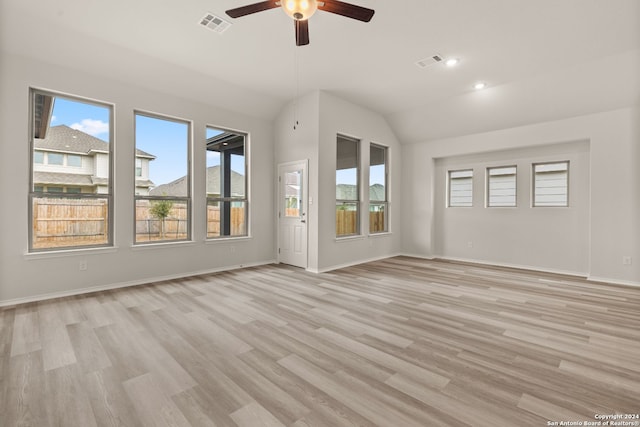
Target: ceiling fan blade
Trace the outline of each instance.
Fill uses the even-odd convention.
[[[226,11],[227,15],[233,18],[236,18],[259,12],[267,10],[281,6],[278,1],[263,1],[258,3],[248,5],[232,9]]]
[[[318,9],[350,18],[365,22],[369,22],[372,18],[375,12],[374,10],[336,0],[325,0],[318,2]]]
[[[309,44],[309,35],[308,20],[294,20],[296,40],[296,46],[301,46]]]

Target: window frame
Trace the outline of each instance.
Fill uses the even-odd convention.
[[[53,152],[49,151],[51,152],[47,152],[47,165],[60,166],[65,166],[65,155],[62,153],[57,152]],[[60,162],[53,162],[52,164],[51,160],[52,156],[56,159],[58,155],[59,156]]]
[[[77,154],[66,154],[66,167],[82,168],[83,166],[83,160],[81,155]],[[77,158],[79,160],[79,164],[78,165],[74,164],[71,164],[70,160],[73,158]]]
[[[192,173],[193,133],[193,121],[164,114],[151,112],[134,108],[133,113],[134,126],[133,139],[134,143],[133,182],[134,191],[133,196],[134,205],[133,214],[133,247],[139,247],[159,245],[178,242],[188,242],[192,241],[193,237],[192,181],[193,177]],[[138,147],[136,138],[137,134],[137,116],[141,116],[152,119],[163,120],[187,125],[187,156],[186,160],[187,164],[186,172],[187,196],[158,196],[142,195],[136,194],[135,188],[136,172],[135,159],[136,159]],[[186,217],[187,221],[185,238],[137,241],[137,202],[140,200],[157,201],[168,201],[170,202],[181,201],[185,202],[186,208]]]
[[[518,196],[518,182],[517,175],[518,169],[516,164],[510,165],[496,166],[486,167],[486,208],[517,208],[518,206],[517,200]],[[508,169],[513,167],[515,170],[513,174],[502,174],[505,175],[512,175],[514,178],[514,193],[513,197],[514,201],[513,205],[507,205],[501,204],[499,205],[491,204],[491,176],[499,176],[497,175],[491,175],[491,170],[498,169]]]
[[[143,173],[143,165],[142,158],[136,156],[134,160],[135,162],[135,167],[134,178],[138,178],[142,177]]]
[[[45,163],[45,151],[39,150],[33,150],[32,155],[33,163],[35,164],[44,165]],[[39,162],[36,158],[36,154],[40,154],[37,156],[40,161]]]
[[[531,181],[532,185],[531,190],[531,207],[534,208],[558,208],[556,207],[565,208],[570,207],[570,160],[562,160],[560,161],[550,161],[531,163]],[[562,205],[542,205],[536,204],[536,177],[537,175],[536,170],[536,166],[553,165],[556,164],[566,164],[566,203]]]
[[[455,169],[447,171],[447,208],[472,208],[474,204],[474,196],[473,192],[474,186],[474,168],[468,168],[464,169]],[[471,178],[471,200],[469,205],[453,205],[451,199],[453,186],[452,183],[452,174],[462,172],[469,172],[472,174],[468,177],[463,178]]]
[[[389,147],[384,145],[373,142],[369,142],[369,147],[369,190],[368,194],[369,210],[369,235],[375,235],[389,232]],[[371,200],[371,194],[370,190],[371,186],[371,167],[376,165],[371,165],[371,152],[372,148],[381,149],[384,153],[384,201]],[[383,229],[378,231],[372,231],[371,226],[371,206],[381,206],[383,214]]]
[[[339,239],[348,238],[362,235],[361,224],[361,206],[362,200],[360,192],[361,192],[361,148],[362,140],[357,138],[341,134],[336,134],[336,174],[338,170],[337,158],[338,152],[338,143],[340,139],[355,142],[356,150],[356,199],[338,199],[336,196],[336,207],[334,211],[334,216],[337,211],[339,206],[351,206],[355,207],[356,214],[355,215],[356,221],[355,227],[356,229],[354,233],[344,234],[337,234],[337,220],[334,228],[336,238]],[[337,188],[337,178],[334,187]]]
[[[244,177],[244,197],[223,197],[221,192],[220,196],[216,197],[207,196],[207,171],[208,167],[205,163],[205,181],[204,185],[205,191],[205,241],[217,241],[223,239],[238,239],[250,237],[250,208],[249,177],[250,173],[249,168],[250,138],[248,132],[234,130],[214,125],[205,125],[205,142],[204,146],[206,159],[207,143],[208,139],[206,137],[207,129],[213,129],[237,135],[243,137]],[[219,236],[209,236],[208,217],[208,208],[210,203],[234,203],[243,202],[244,206],[244,213],[245,225],[243,234],[232,234],[226,235],[222,234],[222,221],[220,224]]]
[[[70,94],[33,87],[29,87],[29,118],[28,122],[29,148],[28,212],[28,240],[27,249],[29,254],[53,252],[65,252],[114,246],[114,181],[115,161],[114,157],[115,125],[115,105],[108,102]],[[52,97],[54,101],[59,98],[75,102],[93,105],[107,109],[109,114],[108,163],[108,171],[109,175],[107,187],[109,193],[71,193],[61,192],[49,193],[46,185],[35,186],[34,179],[35,127],[36,101],[36,96]],[[57,199],[63,200],[68,199],[100,200],[106,199],[108,216],[105,220],[106,236],[106,242],[96,244],[80,245],[58,246],[38,248],[34,248],[34,200],[38,198],[51,198],[51,194]],[[37,164],[48,164],[48,157],[48,152],[43,152],[47,154],[43,158],[43,163]],[[51,114],[54,109],[51,105]]]

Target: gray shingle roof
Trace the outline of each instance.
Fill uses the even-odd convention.
[[[187,186],[186,177],[182,177],[170,183],[160,185],[150,191],[151,196],[187,197]],[[207,167],[207,193],[210,195],[220,195],[220,166]],[[244,176],[234,171],[231,171],[231,190],[232,196],[241,196],[245,194],[245,187]]]
[[[94,184],[90,175],[65,173],[43,172],[34,172],[34,185],[43,184],[66,185],[91,186]]]
[[[355,185],[343,184],[338,184],[336,187],[336,199],[341,200],[353,200],[358,199],[357,192],[357,188]],[[370,200],[375,201],[384,201],[385,197],[384,186],[380,184],[375,184],[369,187],[369,194]]]
[[[73,129],[65,125],[52,126],[48,131],[45,139],[34,139],[34,148],[43,150],[47,150],[89,155],[88,154],[92,152],[100,152],[107,153],[109,149],[108,143],[100,139],[78,130]],[[154,159],[154,156],[141,150],[136,150],[136,156]]]

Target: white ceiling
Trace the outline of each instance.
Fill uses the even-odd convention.
[[[319,11],[309,21],[311,45],[296,48],[292,21],[279,8],[237,19],[227,18],[223,11],[257,1],[247,0],[0,0],[0,33],[2,50],[132,82],[204,101],[213,97],[224,101],[229,109],[272,120],[288,100],[318,88],[383,114],[401,141],[407,143],[448,136],[480,132],[640,104],[640,0],[352,0],[356,4],[377,10],[370,24]],[[443,65],[420,70],[414,62],[434,54],[461,58],[459,66],[449,69]],[[207,11],[226,18],[233,24],[224,34],[217,34],[198,24]],[[471,87],[476,80],[486,81],[490,87],[478,92]],[[299,80],[296,84],[296,60],[299,68]]]

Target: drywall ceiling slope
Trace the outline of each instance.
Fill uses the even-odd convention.
[[[219,95],[233,108],[248,109],[247,114],[274,118],[286,100],[320,89],[380,113],[388,118],[403,143],[543,119],[553,98],[553,109],[565,117],[621,104],[624,87],[634,87],[637,78],[611,64],[601,67],[606,61],[640,49],[640,0],[508,0],[352,0],[357,4],[377,10],[373,20],[367,24],[320,11],[309,20],[311,45],[296,49],[292,21],[278,9],[230,20],[233,26],[219,35],[197,24],[207,11],[224,17],[225,10],[252,2],[240,0],[194,0],[186,3],[166,0],[111,0],[107,2],[80,0],[2,0],[0,22],[3,48],[22,55],[57,61],[68,61],[71,66],[111,73],[135,81],[142,75],[151,74],[143,83],[201,99]],[[461,58],[460,66],[450,70],[443,66],[419,69],[414,62],[436,53]],[[471,85],[478,79],[487,81],[495,94],[493,104],[484,106],[470,91]],[[609,90],[596,89],[593,96],[571,96],[579,91],[573,77],[579,82],[598,77]],[[155,80],[150,69],[160,74]],[[542,99],[541,94],[556,95]]]
[[[403,143],[411,143],[484,132],[555,120],[621,108],[640,104],[640,49],[638,49],[556,70],[522,80],[489,87],[481,91],[476,91],[471,88],[464,94],[442,100],[441,102],[387,115],[387,120]]]
[[[59,27],[53,23],[35,27],[25,32],[31,20],[24,14],[6,14],[4,10],[0,20],[0,46],[3,51],[13,54],[37,59],[45,63],[49,63],[86,72],[90,75],[99,76],[140,86],[160,92],[215,105],[228,110],[271,121],[284,104],[284,99],[268,94],[262,93],[211,75],[201,70],[185,67],[161,56],[153,56],[79,32],[69,28]],[[56,90],[63,88],[50,88]]]

